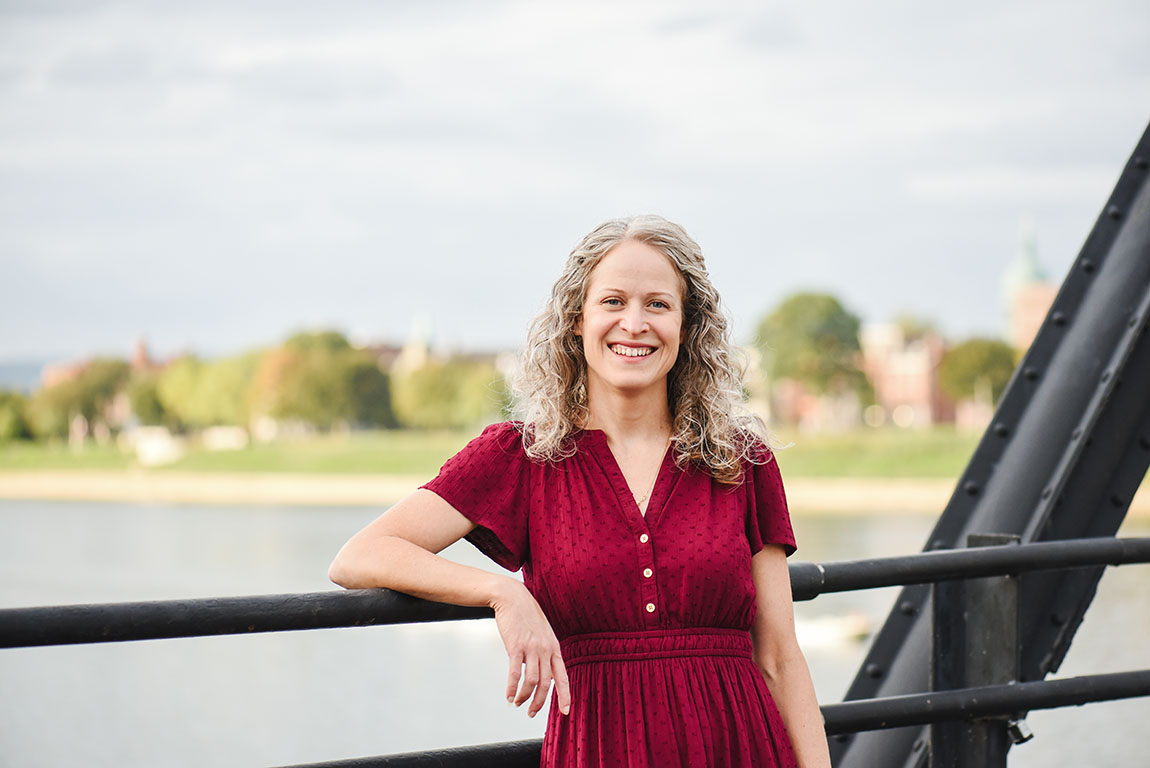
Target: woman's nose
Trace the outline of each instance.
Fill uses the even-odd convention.
[[[631,334],[638,334],[645,330],[645,326],[646,322],[642,307],[637,305],[633,305],[626,308],[621,321],[621,328]]]

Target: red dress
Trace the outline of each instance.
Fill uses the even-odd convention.
[[[576,434],[577,453],[558,463],[528,460],[516,424],[492,425],[445,464],[438,476],[425,486],[478,525],[467,538],[502,567],[524,571],[524,583],[537,600],[559,638],[573,693],[570,715],[560,714],[553,695],[542,751],[541,766],[660,768],[671,766],[795,766],[795,759],[784,725],[751,652],[750,630],[756,609],[750,557],[767,543],[782,544],[790,555],[795,545],[777,464],[747,465],[741,485],[724,487],[698,468],[678,469],[668,450],[653,488],[645,517],[641,514],[601,430]]]

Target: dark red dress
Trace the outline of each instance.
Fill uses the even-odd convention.
[[[661,768],[669,766],[795,766],[795,759],[785,728],[761,673],[752,658],[749,632],[756,608],[750,557],[767,543],[781,544],[791,554],[795,545],[777,464],[747,465],[743,484],[724,487],[698,468],[677,469],[669,450],[657,475],[645,518],[640,512],[601,430],[583,431],[576,436],[577,453],[560,463],[545,463],[528,460],[515,424],[493,424],[444,465],[439,475],[426,486],[478,525],[468,540],[509,571],[523,568],[525,584],[541,606],[559,639],[573,694],[570,716],[560,714],[553,695],[542,753],[542,766]]]

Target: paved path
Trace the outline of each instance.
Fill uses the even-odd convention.
[[[425,477],[387,475],[259,473],[199,473],[145,470],[113,471],[44,471],[0,472],[0,499],[22,499],[216,504],[246,504],[340,506],[387,506],[411,492],[425,481]],[[937,517],[947,503],[955,485],[952,479],[789,478],[786,483],[791,508],[797,513],[919,514]],[[1150,487],[1145,483],[1131,506],[1131,516],[1150,520]]]

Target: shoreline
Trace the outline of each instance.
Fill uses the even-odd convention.
[[[192,504],[304,506],[390,506],[431,478],[422,476],[374,474],[237,473],[208,473],[137,470],[33,471],[0,471],[0,500],[69,501]],[[893,514],[938,517],[954,492],[955,479],[793,477],[785,480],[789,505],[795,514]],[[1127,519],[1150,520],[1150,483],[1144,483],[1130,505]]]

